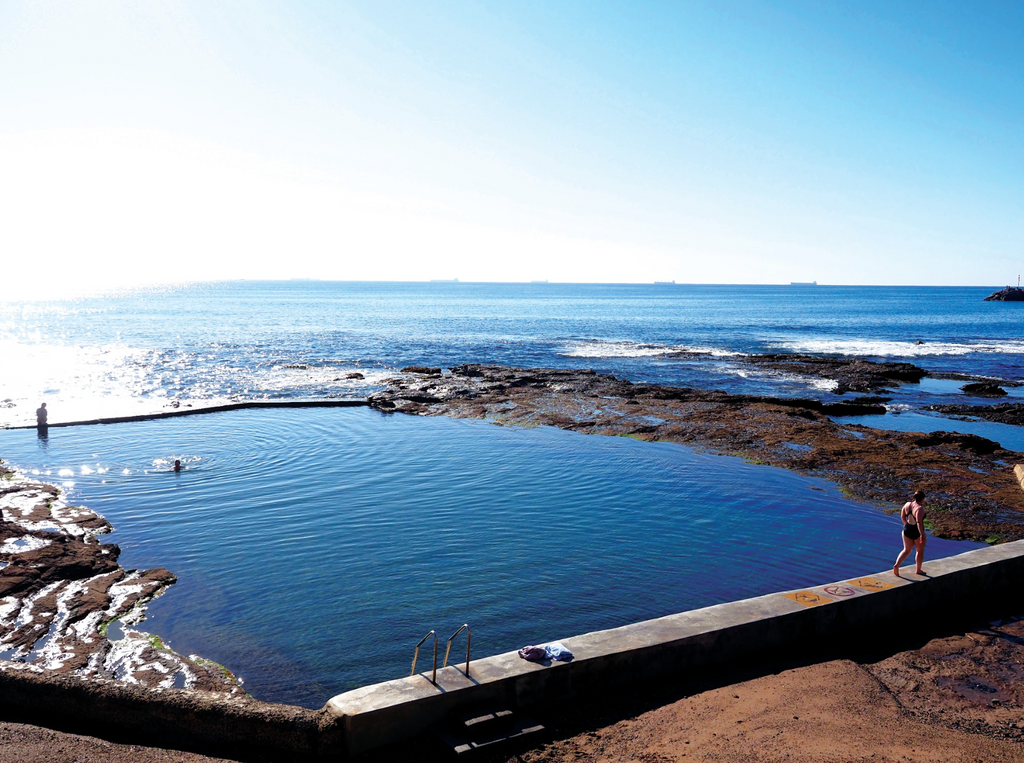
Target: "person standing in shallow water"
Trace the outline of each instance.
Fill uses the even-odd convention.
[[[896,576],[900,576],[900,566],[909,555],[912,549],[916,547],[916,573],[920,575],[925,574],[922,568],[926,538],[924,523],[926,514],[924,509],[925,493],[918,490],[914,495],[912,501],[906,503],[902,508],[900,514],[903,525],[902,537],[904,548],[897,558],[893,571]]]
[[[48,415],[45,402],[43,402],[36,412],[37,418],[37,427],[44,430],[48,425],[47,421]]]

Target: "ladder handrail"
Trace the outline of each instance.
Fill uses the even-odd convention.
[[[410,677],[415,675],[415,669],[417,661],[419,648],[427,639],[433,636],[434,640],[433,659],[433,669],[431,683],[436,685],[436,681],[438,640],[435,630],[431,630],[418,642],[415,648]]]
[[[466,676],[469,677],[471,640],[472,637],[471,630],[468,625],[464,623],[457,631],[450,636],[447,642],[446,651],[442,667],[446,667],[452,641],[457,636],[465,629],[467,633],[466,666],[465,671]]]

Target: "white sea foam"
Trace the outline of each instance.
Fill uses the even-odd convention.
[[[52,541],[34,536],[27,535],[16,538],[8,538],[0,546],[0,554],[16,554],[36,550],[50,545]]]
[[[63,584],[63,580],[48,584],[37,592],[19,602],[17,616],[9,629],[10,633],[34,622],[35,616],[35,611],[34,613],[36,602],[48,596]]]
[[[588,340],[571,344],[559,350],[558,354],[567,357],[592,358],[634,358],[668,356],[684,353],[699,353],[719,357],[733,357],[742,354],[718,348],[690,345],[666,345],[625,341],[597,340]]]
[[[777,345],[781,348],[796,353],[857,356],[892,357],[957,356],[979,353],[984,354],[1024,354],[1024,341],[1014,340],[959,342],[927,342],[917,345],[917,340],[907,341],[893,341],[862,339],[841,340],[835,339],[808,340],[784,340]]]
[[[112,585],[109,590],[109,594],[111,602],[107,609],[107,615],[112,616],[122,614],[121,611],[129,597],[141,594],[146,588],[148,584],[131,582],[140,577],[138,572],[132,572],[130,573],[121,581]],[[127,618],[122,618],[122,622],[127,622]],[[142,617],[140,616],[137,621],[141,621]]]
[[[0,497],[0,509],[9,512],[8,521],[15,515],[23,517],[32,514],[36,506],[53,498],[51,494],[45,492],[40,488],[36,488],[34,483],[21,479],[17,479],[17,483],[24,484],[23,488]]]
[[[395,375],[394,371],[378,369],[366,369],[354,366],[322,365],[300,365],[279,365],[263,372],[257,383],[261,388],[270,391],[282,391],[298,389],[308,389],[313,393],[322,394],[323,390],[353,391],[362,388],[382,384],[384,380]],[[352,373],[361,373],[364,379],[352,379],[344,378]]]
[[[105,656],[101,653],[96,653],[91,657],[89,666],[93,671],[98,672],[102,669],[109,671],[119,681],[132,684],[140,684],[133,674],[146,664],[141,655],[149,645],[149,641],[140,632],[126,630],[124,638],[111,642],[111,647]]]
[[[56,596],[57,611],[51,624],[49,636],[40,644],[35,645],[36,660],[49,670],[55,670],[63,667],[64,662],[74,658],[74,653],[64,651],[64,644],[65,629],[71,616],[71,605],[74,600],[82,595],[88,589],[88,581],[75,581],[67,584],[63,590]]]
[[[832,392],[838,388],[838,380],[825,379],[754,367],[726,366],[719,369],[723,372],[746,379],[769,379],[775,382],[794,383],[803,385],[819,391]]]

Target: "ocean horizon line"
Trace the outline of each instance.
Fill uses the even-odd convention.
[[[92,285],[41,292],[37,289],[28,290],[23,296],[16,294],[17,288],[0,297],[0,304],[39,302],[97,298],[160,290],[238,284],[274,284],[312,287],[329,284],[417,286],[457,289],[468,287],[491,286],[521,286],[541,290],[560,287],[629,288],[657,287],[660,293],[670,293],[675,289],[798,289],[837,290],[888,289],[939,290],[983,289],[996,291],[1003,288],[1008,284],[880,284],[826,283],[818,281],[791,281],[747,283],[728,283],[661,281],[608,282],[600,281],[563,281],[543,279],[496,281],[452,279],[387,280],[312,278],[245,278],[178,280],[133,284]]]

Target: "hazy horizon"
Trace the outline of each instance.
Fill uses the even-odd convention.
[[[865,289],[948,289],[967,288],[999,290],[1017,284],[971,284],[949,285],[923,284],[832,284],[820,282],[720,283],[708,282],[640,282],[618,281],[601,282],[537,280],[521,281],[476,281],[456,278],[450,279],[391,280],[385,279],[346,279],[291,277],[287,278],[234,278],[126,284],[90,284],[79,286],[66,285],[60,289],[50,289],[44,294],[32,293],[31,289],[22,289],[15,295],[9,289],[0,295],[0,303],[48,301],[115,297],[128,293],[142,291],[156,292],[200,286],[239,283],[301,284],[306,283],[339,284],[448,285],[455,286],[552,286],[663,287],[669,291],[671,287],[770,288],[775,287]]]

